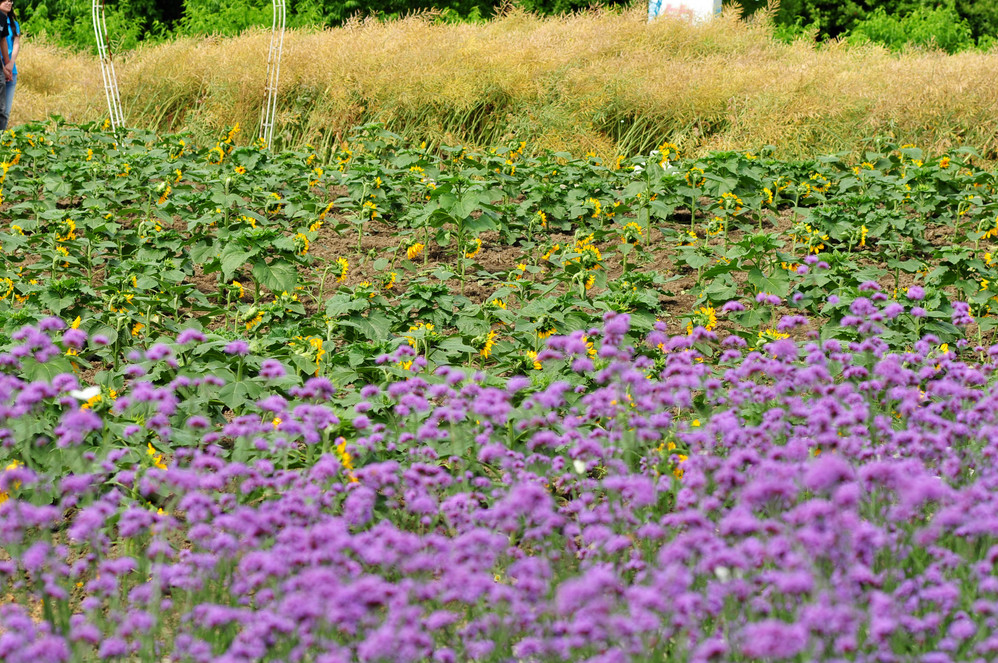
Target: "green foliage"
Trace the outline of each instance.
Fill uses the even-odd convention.
[[[28,0],[22,4],[19,3],[16,10],[24,33],[44,35],[62,45],[96,51],[90,4],[65,0]],[[117,51],[134,48],[141,41],[165,35],[168,26],[163,19],[163,12],[153,0],[125,0],[105,8],[106,25],[113,50]]]
[[[150,0],[121,0],[106,7],[106,21],[114,52],[130,49],[142,42],[178,36],[203,35],[235,35],[248,28],[270,26],[273,19],[272,3],[267,0],[183,0],[163,3]],[[494,15],[500,3],[484,0],[389,0],[385,3],[366,0],[345,0],[339,3],[328,0],[292,0],[287,3],[287,25],[292,28],[337,26],[354,17],[373,16],[396,18],[423,11],[436,11],[444,22],[477,21]],[[24,29],[30,34],[43,34],[60,45],[75,49],[96,51],[89,4],[62,0],[25,0],[18,8]],[[584,0],[522,0],[519,4],[527,10],[544,15],[565,13],[591,7],[594,3]],[[626,6],[624,0],[608,0],[594,4],[608,6]]]
[[[856,24],[849,36],[849,40],[855,42],[871,41],[884,45],[893,50],[900,50],[911,45],[937,47],[950,53],[972,48],[975,44],[969,24],[960,18],[955,9],[948,7],[932,8],[919,7],[909,14],[901,16],[890,16],[882,8],[878,8],[866,18]]]
[[[950,53],[976,46],[988,47],[998,35],[998,4],[971,0],[945,0],[941,2],[930,0],[782,0],[773,18],[776,37],[784,42],[817,34],[819,39],[847,38],[851,41],[873,41],[898,51],[908,44],[924,45],[934,44]],[[747,0],[740,4],[748,15],[765,8],[768,4],[761,0]]]

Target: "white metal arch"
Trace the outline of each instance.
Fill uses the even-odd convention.
[[[95,33],[105,95],[108,106],[111,127],[115,130],[123,126],[124,121],[114,67],[110,57],[107,39],[107,32],[103,0],[92,0],[92,20]]]
[[[267,78],[265,86],[266,97],[261,119],[260,136],[267,148],[272,146],[277,104],[278,83],[286,23],[286,0],[272,0],[272,30],[267,63]],[[92,0],[92,19],[100,63],[103,83],[112,129],[117,129],[125,125],[114,67],[110,55],[103,0]]]
[[[266,98],[262,112],[260,132],[260,137],[268,149],[272,146],[278,96],[278,83],[286,23],[286,7],[285,0],[273,0],[272,32],[268,55],[267,80],[265,88]]]

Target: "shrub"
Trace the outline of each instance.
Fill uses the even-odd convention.
[[[931,9],[922,7],[902,16],[890,16],[881,7],[858,23],[849,35],[850,41],[870,41],[882,44],[893,50],[899,51],[911,45],[936,47],[951,53],[974,47],[975,43],[969,24],[952,7],[942,7]]]

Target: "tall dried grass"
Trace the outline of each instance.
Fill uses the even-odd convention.
[[[774,145],[778,156],[792,158],[820,152],[861,150],[874,135],[886,135],[936,151],[960,144],[975,145],[989,159],[998,161],[998,52],[949,55],[922,50],[896,55],[877,47],[777,43],[766,20],[740,21],[732,12],[702,26],[669,19],[646,24],[641,9],[622,13],[594,12],[544,19],[515,10],[485,24],[440,25],[423,15],[390,22],[356,21],[336,30],[288,33],[281,70],[278,134],[281,145],[312,144],[328,150],[354,125],[377,119],[417,141],[487,145],[507,140],[527,140],[532,146],[608,156],[646,151],[664,140],[678,143],[686,154]],[[208,139],[238,121],[248,137],[260,121],[269,32],[259,31],[228,39],[183,40],[141,48],[117,57],[116,64],[128,124],[165,130],[187,130]],[[72,121],[92,121],[106,114],[98,64],[92,58],[26,40],[19,65],[21,76],[13,122],[39,119],[55,112]]]

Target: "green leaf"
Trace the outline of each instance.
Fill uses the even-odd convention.
[[[349,313],[363,311],[368,308],[368,303],[362,300],[356,299],[347,294],[338,294],[327,300],[325,310],[326,315],[331,318],[336,318]]]
[[[776,295],[782,297],[786,297],[789,291],[789,274],[784,270],[778,270],[771,275],[767,275],[757,268],[754,267],[749,270],[747,277],[748,282],[754,286],[758,291]]]
[[[71,362],[64,356],[58,356],[43,363],[29,357],[22,360],[22,374],[26,380],[37,381],[42,380],[50,383],[57,375],[65,373],[73,373],[73,368]]]
[[[224,404],[235,411],[248,403],[252,402],[258,398],[262,392],[261,385],[245,380],[229,382],[219,390],[218,397]]]
[[[237,269],[241,268],[250,258],[259,253],[259,249],[246,250],[235,244],[229,244],[224,247],[221,256],[221,265],[223,281],[227,282],[231,280],[233,275]]]
[[[291,263],[284,261],[275,261],[269,264],[262,260],[253,264],[252,273],[257,281],[275,293],[286,292],[292,292],[297,282],[297,271]]]
[[[462,337],[449,337],[437,344],[436,347],[451,356],[459,354],[474,354],[479,351],[465,343]]]

